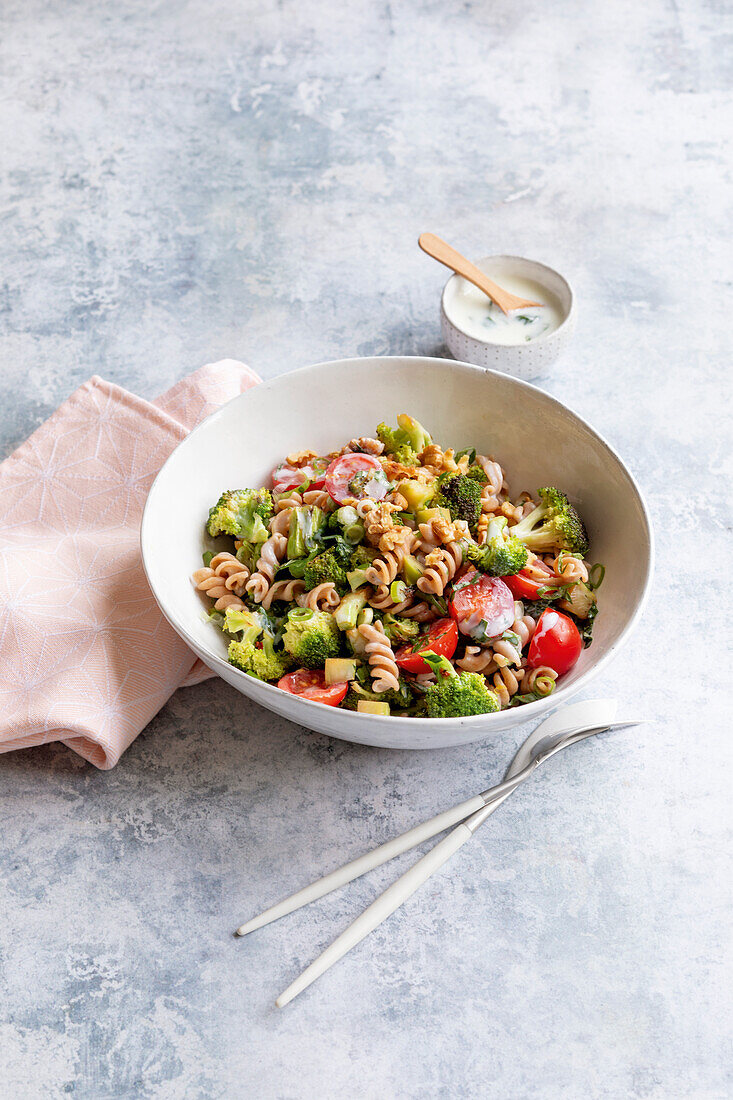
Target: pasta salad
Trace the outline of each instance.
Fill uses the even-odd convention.
[[[500,463],[471,449],[443,449],[414,417],[401,413],[395,429],[380,423],[374,437],[357,437],[325,456],[308,449],[293,452],[273,471],[271,487],[226,490],[210,510],[205,529],[209,537],[228,539],[228,549],[207,552],[192,581],[210,601],[208,616],[228,637],[228,660],[241,671],[305,699],[370,714],[449,718],[489,713],[548,696],[590,643],[603,567],[587,563],[588,539],[582,520],[561,489],[545,487],[512,498]]]

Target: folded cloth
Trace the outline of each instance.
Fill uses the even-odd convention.
[[[188,431],[220,405],[259,382],[258,376],[241,362],[226,360],[203,367],[150,403],[96,376],[84,383],[0,468],[0,753],[59,740],[101,769],[112,768],[126,749],[177,688],[212,676],[165,621],[153,599],[143,571],[139,546],[139,527],[147,492],[161,465]]]

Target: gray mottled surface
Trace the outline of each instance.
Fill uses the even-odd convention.
[[[730,237],[725,62],[732,24],[715,2],[495,3],[174,0],[5,0],[2,6],[2,167],[0,445],[7,454],[93,371],[151,397],[198,364],[231,354],[269,376],[317,359],[381,352],[441,352],[437,305],[443,274],[414,247],[419,231],[431,228],[474,255],[505,250],[549,260],[574,279],[581,309],[573,348],[542,385],[586,415],[622,452],[648,494],[658,533],[658,580],[642,627],[595,688],[654,721],[643,730],[572,750],[504,808],[451,867],[299,1001],[280,1014],[273,998],[395,873],[391,867],[242,943],[229,935],[237,922],[327,869],[498,777],[515,744],[507,733],[491,745],[429,755],[375,751],[328,741],[259,710],[220,682],[178,693],[111,773],[99,773],[59,746],[0,759],[0,1092],[11,1098],[72,1095],[85,1098],[549,1097],[719,1098],[730,1096],[730,776],[728,601],[730,462]],[[710,298],[703,312],[687,312],[688,291]]]

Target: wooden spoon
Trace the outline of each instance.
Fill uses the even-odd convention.
[[[490,279],[477,267],[444,241],[432,233],[423,233],[417,242],[423,251],[467,280],[488,296],[505,314],[512,310],[543,305],[543,303],[527,300],[512,294],[499,286]]]

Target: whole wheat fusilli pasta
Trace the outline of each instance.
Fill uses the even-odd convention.
[[[324,490],[309,490],[303,493],[303,503],[311,506],[315,506],[326,512],[330,511],[335,507],[334,502],[329,493]]]
[[[454,577],[463,560],[463,551],[460,545],[455,542],[443,547],[439,547],[429,553],[425,560],[425,567],[423,575],[417,581],[418,589],[427,594],[442,595],[448,582]]]
[[[308,591],[304,591],[296,596],[296,601],[300,607],[307,607],[313,610],[322,610],[333,611],[339,606],[341,599],[334,583],[329,581],[320,584]]]
[[[285,556],[287,548],[287,539],[284,534],[276,532],[269,537],[262,546],[257,564],[257,571],[253,573],[247,583],[246,588],[257,604],[262,601],[274,579],[275,574]]]
[[[293,489],[279,493],[274,493],[273,496],[275,512],[278,512],[298,506],[303,503],[303,498],[301,494]]]
[[[497,669],[492,678],[492,686],[498,697],[502,709],[506,708],[509,704],[511,697],[516,694],[525,674],[525,670],[513,668],[508,664]]]
[[[293,602],[305,591],[305,581],[298,579],[290,579],[274,582],[267,591],[261,602],[262,607],[268,610],[274,601]]]
[[[543,695],[549,694],[551,689],[547,690],[550,684],[554,685],[558,677],[557,672],[548,666],[541,666],[526,671],[522,683],[522,690],[527,693],[534,692]]]
[[[552,561],[552,567],[554,571],[564,584],[578,583],[581,582],[586,583],[588,580],[588,569],[585,563],[580,557],[564,552],[560,552]]]
[[[287,536],[289,531],[290,520],[292,513],[292,508],[287,507],[276,512],[270,521],[269,525],[269,529],[272,534],[282,534]]]
[[[365,623],[358,627],[359,632],[366,644],[366,652],[372,679],[372,686],[375,692],[381,693],[391,689],[399,690],[399,672],[391,645],[380,622],[370,624]]]
[[[225,610],[228,606],[243,607],[240,597],[244,594],[251,571],[230,553],[222,552],[212,557],[209,567],[203,567],[195,571],[192,576],[197,588],[216,601],[214,606],[218,610]]]
[[[376,586],[368,598],[368,602],[371,607],[381,611],[399,615],[404,614],[405,611],[414,605],[414,597],[410,592],[404,600],[397,602],[392,599],[389,588],[390,587],[386,584]]]
[[[464,656],[455,662],[458,667],[465,671],[487,674],[497,668],[494,658],[494,654],[491,649],[479,646],[467,645]]]

